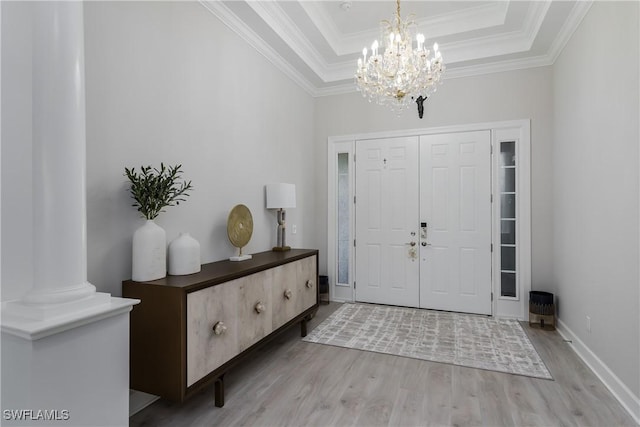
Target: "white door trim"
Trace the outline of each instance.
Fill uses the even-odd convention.
[[[337,250],[338,232],[337,209],[338,179],[337,181],[338,165],[337,158],[338,154],[345,153],[349,155],[349,167],[348,171],[349,177],[349,200],[352,201],[355,193],[355,181],[353,156],[355,152],[355,139],[335,137],[329,138],[328,149],[328,192],[327,215],[327,234],[328,238],[327,255],[327,272],[329,279],[329,292],[331,301],[346,302],[352,302],[355,298],[353,283],[354,271],[354,253],[352,244],[349,250],[349,283],[338,283],[337,261],[338,257]],[[353,203],[349,203],[349,240],[353,242],[355,231],[355,219]]]
[[[494,297],[493,312],[495,317],[511,317],[523,320],[528,320],[528,295],[531,288],[531,165],[530,119],[502,121],[446,126],[429,128],[354,134],[328,137],[328,169],[327,180],[328,197],[327,210],[328,218],[327,238],[328,258],[327,267],[330,283],[331,299],[335,301],[354,301],[352,277],[349,286],[335,286],[335,253],[337,231],[336,226],[336,165],[333,161],[338,152],[348,152],[351,160],[355,151],[355,141],[361,139],[386,138],[484,130],[492,130],[492,142],[496,142],[496,135],[517,135],[519,145],[518,154],[518,197],[517,201],[519,241],[518,274],[520,299],[516,300],[505,300]],[[353,167],[350,167],[350,191],[354,192],[353,185]],[[493,179],[493,194],[497,193],[497,180]],[[499,295],[499,289],[495,289],[496,283],[494,280],[493,287],[494,296]],[[353,222],[349,228],[353,231]],[[497,152],[494,146],[494,157]],[[494,230],[496,225],[494,217]]]

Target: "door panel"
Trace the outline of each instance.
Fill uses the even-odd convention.
[[[420,136],[420,210],[421,222],[426,222],[426,238],[421,238],[420,257],[420,307],[491,315],[491,230],[490,131],[480,131],[438,135]]]
[[[411,257],[411,251],[417,251],[417,240],[419,203],[418,180],[418,137],[405,137],[356,141],[356,186],[357,202],[355,207],[356,215],[356,301],[417,307],[419,303],[419,263],[417,257]],[[415,246],[409,246],[413,241]]]

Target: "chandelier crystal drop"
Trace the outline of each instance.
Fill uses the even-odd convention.
[[[365,46],[362,52],[362,57],[358,59],[355,77],[357,88],[364,97],[381,105],[389,105],[393,110],[400,112],[420,96],[426,98],[434,92],[441,81],[445,66],[436,42],[433,46],[433,52],[424,46],[425,38],[423,34],[412,36],[415,31],[415,23],[410,19],[403,21],[400,16],[400,0],[397,0],[397,8],[395,17],[388,21],[382,21],[384,38],[386,45],[384,53],[380,55],[378,40],[374,41],[369,52]],[[414,49],[412,39],[417,42]]]

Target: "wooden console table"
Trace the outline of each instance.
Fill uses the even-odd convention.
[[[215,382],[215,403],[219,408],[224,405],[224,374],[240,362],[246,356],[292,325],[300,323],[302,336],[306,336],[306,322],[318,308],[318,250],[295,249],[285,252],[266,252],[254,254],[252,259],[239,262],[221,261],[203,265],[200,273],[183,276],[168,276],[162,279],[146,282],[123,281],[123,297],[141,299],[140,305],[135,306],[131,314],[130,361],[131,388],[160,396],[175,401],[183,401],[203,387]]]

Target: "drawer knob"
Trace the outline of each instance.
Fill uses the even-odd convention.
[[[220,322],[215,323],[213,327],[213,331],[215,335],[220,335],[226,332],[227,328],[222,321],[218,321]]]
[[[289,289],[288,289],[284,291],[284,296],[287,300],[291,299],[292,295],[292,291]]]
[[[307,280],[305,286],[310,289],[311,288],[313,287],[313,281],[309,280]]]
[[[256,313],[260,314],[261,313],[265,310],[265,306],[264,305],[260,300],[255,306],[254,308],[256,312]]]

